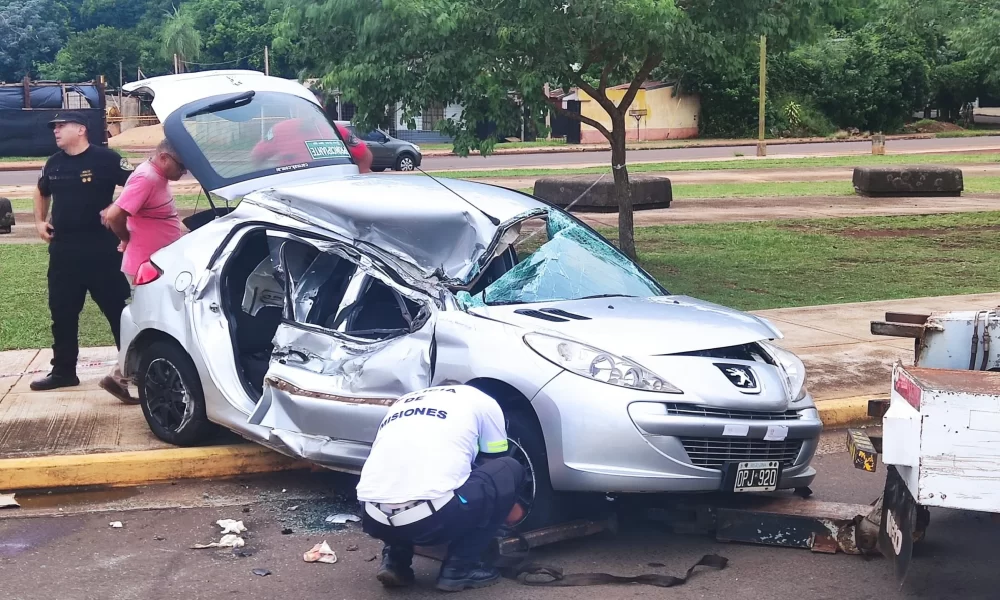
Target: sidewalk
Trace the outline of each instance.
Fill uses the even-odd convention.
[[[120,485],[193,477],[215,477],[304,467],[265,448],[247,443],[233,444],[234,436],[223,436],[214,447],[178,449],[159,442],[149,431],[139,406],[125,406],[97,387],[97,381],[107,373],[115,357],[114,348],[82,349],[79,388],[41,394],[28,390],[30,380],[48,369],[49,349],[0,352],[0,490],[14,489],[13,483],[35,488],[56,485],[91,485],[109,482]],[[975,309],[1000,305],[1000,293],[765,310],[755,313],[772,321],[786,336],[778,343],[794,352],[807,364],[807,384],[828,426],[840,426],[865,416],[868,398],[887,396],[892,364],[897,360],[913,364],[913,340],[871,336],[870,321],[882,319],[886,311],[918,312]]]

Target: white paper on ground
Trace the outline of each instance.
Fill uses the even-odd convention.
[[[747,436],[749,432],[749,425],[733,424],[728,424],[724,428],[723,436]]]
[[[20,507],[19,503],[15,499],[15,494],[0,494],[0,509],[9,508],[16,508]]]
[[[222,534],[241,534],[247,530],[242,521],[238,521],[231,519],[225,519],[217,521],[217,525],[222,528]]]
[[[765,441],[783,441],[786,439],[788,432],[788,427],[783,425],[774,425],[772,426],[768,426],[767,432],[764,438]]]

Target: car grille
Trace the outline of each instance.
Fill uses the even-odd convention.
[[[706,468],[721,468],[724,463],[731,461],[780,461],[785,468],[792,466],[802,447],[802,440],[771,441],[721,438],[681,438],[682,443],[693,465]]]
[[[720,418],[729,419],[760,420],[776,421],[781,420],[795,420],[801,418],[798,412],[790,410],[783,412],[767,412],[743,410],[737,410],[678,403],[667,403],[666,408],[668,415],[683,416]]]

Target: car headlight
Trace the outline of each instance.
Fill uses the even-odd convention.
[[[533,350],[547,360],[566,370],[582,376],[613,385],[635,389],[678,394],[683,392],[656,375],[632,361],[577,342],[542,334],[533,333],[524,335],[524,342]]]
[[[415,144],[411,144],[414,150],[419,153],[421,151],[419,146]]]
[[[793,402],[800,401],[806,396],[807,392],[805,385],[805,367],[801,360],[794,354],[772,344],[762,342],[761,344],[773,358],[782,371],[787,391]]]

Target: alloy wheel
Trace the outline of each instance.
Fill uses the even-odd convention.
[[[176,432],[182,430],[191,420],[194,414],[195,403],[176,366],[165,358],[157,358],[150,363],[145,374],[144,383],[145,398],[150,415],[165,429]]]
[[[413,157],[405,156],[401,158],[399,163],[400,167],[400,171],[413,171],[415,168]]]

